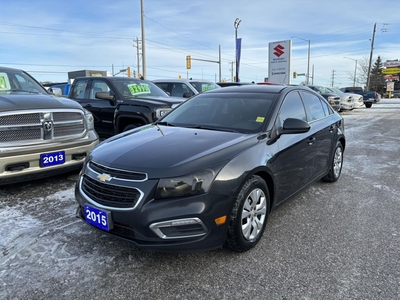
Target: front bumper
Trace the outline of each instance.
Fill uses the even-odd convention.
[[[233,201],[233,197],[209,193],[196,196],[159,200],[153,198],[154,191],[157,181],[148,180],[143,182],[137,183],[136,187],[143,190],[143,195],[147,195],[142,198],[131,208],[107,207],[94,201],[86,195],[82,188],[82,175],[76,185],[75,194],[78,205],[76,216],[84,221],[86,220],[84,204],[109,212],[111,227],[108,231],[103,229],[99,230],[130,242],[138,247],[160,252],[202,252],[222,247],[225,241],[227,223],[217,224],[216,219],[226,215],[227,222]]]
[[[0,153],[0,185],[38,179],[74,170],[80,169],[86,157],[90,152],[99,142],[98,136],[95,131],[90,131],[83,138],[71,141],[43,144],[35,146],[18,147],[2,149],[2,153]],[[56,152],[58,151],[65,151],[65,163],[59,165],[55,165],[47,167],[40,167],[40,155],[46,153]]]

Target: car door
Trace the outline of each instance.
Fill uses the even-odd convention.
[[[89,110],[93,114],[94,118],[94,124],[96,132],[101,136],[112,136],[114,133],[114,126],[113,121],[115,106],[112,101],[103,99],[96,98],[96,92],[105,92],[109,93],[111,91],[111,87],[109,85],[105,80],[101,79],[92,79],[89,84],[84,98],[79,101],[83,107]]]
[[[314,130],[315,134],[314,134],[316,141],[316,154],[314,164],[313,179],[325,174],[330,166],[330,160],[331,152],[334,146],[335,139],[336,125],[329,116],[334,113],[324,99],[322,99],[316,95],[302,90],[301,95],[305,105],[307,113],[307,120]]]
[[[308,132],[304,133],[290,134],[284,134],[279,137],[277,144],[279,151],[275,158],[274,169],[276,188],[276,199],[277,203],[281,202],[288,198],[310,182],[312,177],[314,160],[316,151],[315,137],[312,127]],[[298,91],[292,91],[284,98],[274,126],[282,128],[284,120],[288,118],[295,118],[307,121],[306,112],[302,100]]]

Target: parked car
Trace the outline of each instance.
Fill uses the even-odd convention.
[[[200,93],[213,89],[220,88],[220,86],[213,82],[200,80],[195,80],[189,79],[191,80],[179,79],[158,79],[152,81],[161,88],[171,96],[178,97],[189,98]]]
[[[361,87],[342,87],[344,88],[340,88],[340,90],[346,93],[352,93],[359,94],[363,96],[363,100],[366,107],[369,108],[371,107],[373,103],[376,103],[380,101],[381,97],[381,95],[374,91],[366,91]]]
[[[191,252],[208,250],[225,246],[235,251],[242,252],[254,247],[262,237],[270,211],[317,179],[335,183],[340,177],[345,146],[344,125],[342,117],[331,107],[323,97],[307,88],[299,86],[272,86],[249,85],[240,87],[226,87],[197,95],[187,100],[158,121],[108,139],[94,149],[87,160],[76,184],[77,215],[95,228],[132,242],[137,246],[157,251]]]
[[[97,132],[103,139],[114,135],[155,121],[167,113],[176,105],[180,104],[185,99],[179,98],[171,97],[151,81],[128,77],[96,77],[81,77],[75,78],[68,98],[75,100],[85,108],[92,112],[94,119],[94,125]]]
[[[341,89],[335,88],[329,88],[331,89],[336,93],[339,95],[345,94],[343,95],[349,95],[351,98],[351,100],[354,104],[354,108],[359,108],[364,107],[364,103],[363,96],[359,94],[349,93],[345,93],[340,90]]]
[[[313,85],[309,85],[308,87],[318,93],[322,95],[336,111],[340,111],[341,106],[340,101],[340,97],[339,95],[328,90],[325,87],[321,86]]]
[[[335,91],[334,88],[330,87],[326,87],[326,90],[336,94],[340,96],[340,107],[339,111],[352,110],[354,109],[354,104],[352,98],[349,94],[344,93],[339,90],[339,92]]]
[[[63,98],[57,97],[47,92],[45,88],[30,75],[22,70],[10,68],[0,67],[0,185],[42,178],[69,171],[78,170],[82,167],[83,162],[90,152],[98,144],[99,138],[94,130],[93,115],[74,101]]]

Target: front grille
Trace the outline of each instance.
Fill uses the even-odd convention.
[[[107,174],[115,178],[131,180],[139,181],[143,181],[147,179],[147,174],[138,172],[122,170],[118,169],[110,168],[99,164],[92,161],[91,160],[88,167],[97,173],[102,174]]]
[[[21,113],[21,111],[6,112],[0,113],[0,142],[9,142],[15,144],[22,141],[24,142],[29,141],[33,142],[64,138],[76,138],[82,136],[85,132],[85,122],[83,112],[77,110],[63,111],[34,111],[30,110],[25,113]]]
[[[66,125],[60,126],[56,124],[54,126],[54,137],[57,138],[67,136],[69,136],[82,133],[85,129],[84,125],[82,122],[81,124],[73,125]]]
[[[7,142],[13,142],[17,140],[20,141],[40,140],[42,137],[42,133],[41,128],[29,128],[22,131],[23,130],[15,130],[1,131],[0,129],[0,143]]]
[[[109,232],[111,233],[121,237],[123,237],[127,239],[134,240],[135,238],[135,233],[131,228],[123,226],[117,223],[114,223],[114,228]]]
[[[41,124],[41,120],[40,113],[28,113],[26,114],[16,114],[6,115],[0,116],[0,126],[20,125]]]
[[[84,174],[81,187],[83,192],[92,200],[101,205],[109,207],[122,208],[133,208],[137,204],[141,197],[141,193],[135,188],[124,187],[100,182],[91,178]]]

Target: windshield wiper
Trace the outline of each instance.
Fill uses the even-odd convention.
[[[233,132],[239,132],[237,131],[229,128],[225,128],[217,127],[219,128],[213,127],[212,127],[201,125],[194,125],[192,126],[186,126],[184,127],[191,128],[199,129],[210,130],[218,131]]]
[[[161,122],[157,122],[154,124],[159,125],[169,126],[173,127],[174,125],[168,122],[164,121],[159,121]]]
[[[20,89],[12,89],[9,91],[14,92],[24,92],[38,94],[38,92],[36,92]]]

